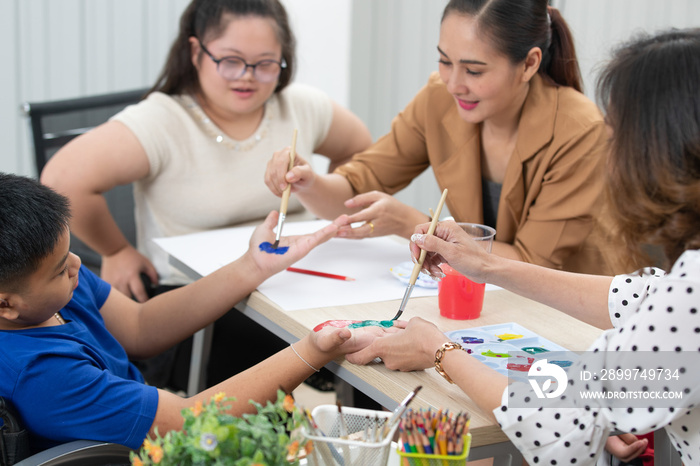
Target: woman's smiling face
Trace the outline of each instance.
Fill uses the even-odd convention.
[[[528,81],[523,79],[524,65],[514,64],[504,55],[494,48],[480,31],[474,18],[470,16],[456,13],[452,13],[445,17],[441,25],[438,48],[439,56],[439,73],[448,90],[455,100],[460,117],[468,122],[478,124],[490,119],[498,120],[500,116],[513,114],[513,105],[521,105],[528,88]]]

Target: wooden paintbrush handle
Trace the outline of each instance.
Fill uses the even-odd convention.
[[[434,214],[429,228],[426,234],[429,235],[433,235],[437,225],[438,220],[448,192],[446,187],[443,192],[440,200]],[[414,285],[421,270],[426,256],[428,251],[422,249],[418,261],[414,265],[414,266],[409,282],[410,285]]]
[[[286,215],[290,195],[291,191],[291,184],[288,184],[283,192],[280,210],[280,213]],[[297,129],[295,129],[293,135],[292,143],[290,151],[290,159],[289,164],[288,171],[294,167],[297,136]]]
[[[287,210],[291,191],[291,185],[288,185],[286,189],[284,191],[282,197],[281,205],[280,209],[280,213],[286,215]]]

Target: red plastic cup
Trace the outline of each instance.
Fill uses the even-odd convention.
[[[485,290],[485,284],[475,283],[446,264],[442,264],[441,268],[446,275],[438,284],[438,298],[440,313],[443,316],[451,319],[462,320],[475,319],[479,317],[482,309]],[[483,225],[468,223],[460,223],[459,225],[475,240],[490,253],[496,231],[490,227]]]

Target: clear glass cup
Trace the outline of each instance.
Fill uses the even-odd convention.
[[[440,313],[443,316],[451,319],[462,320],[475,319],[479,317],[482,309],[485,290],[485,284],[475,283],[448,265],[444,264],[440,266],[446,276],[438,283],[438,298]],[[496,230],[488,226],[471,223],[457,223],[463,229],[488,252],[491,252]]]

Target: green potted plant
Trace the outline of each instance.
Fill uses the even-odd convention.
[[[279,389],[276,403],[268,402],[264,405],[250,401],[257,409],[257,414],[245,414],[240,417],[232,416],[225,411],[231,406],[226,403],[235,399],[220,393],[211,398],[208,404],[198,402],[192,407],[181,411],[185,422],[181,431],[171,431],[162,436],[156,431],[155,437],[147,439],[139,451],[131,454],[132,466],[159,465],[167,466],[180,465],[208,465],[255,466],[299,465],[299,451],[309,452],[312,447],[309,441],[300,449],[302,436],[299,428],[307,422],[303,412],[295,406],[293,398]]]

